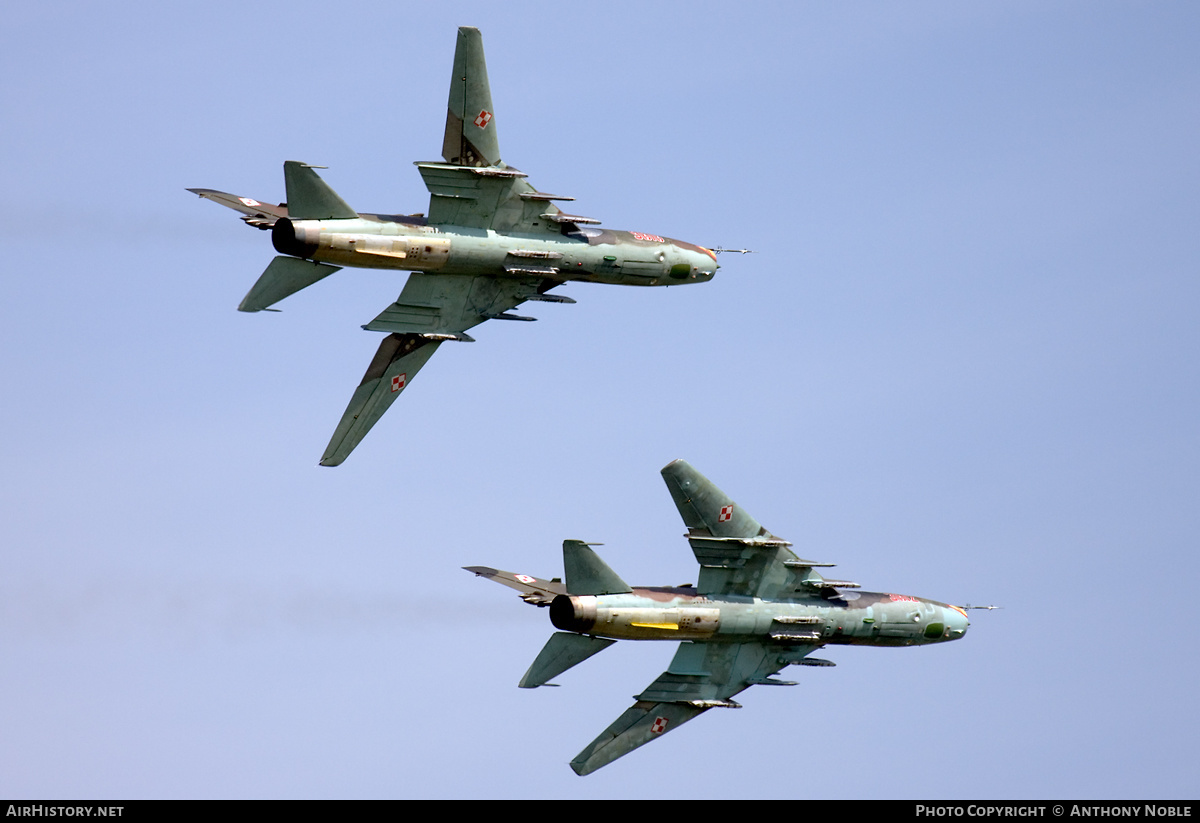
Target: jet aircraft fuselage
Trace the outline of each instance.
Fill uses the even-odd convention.
[[[841,645],[905,646],[945,642],[963,637],[969,624],[965,612],[958,607],[930,600],[888,593],[839,591],[836,596],[815,600],[764,600],[756,597],[699,595],[692,587],[670,588],[634,587],[631,593],[594,596],[557,595],[550,605],[550,619],[560,630],[615,639],[642,640],[697,640],[741,642],[754,639],[784,643],[804,643]]]
[[[415,163],[430,194],[428,212],[418,215],[358,213],[313,170],[321,167],[295,161],[284,162],[285,203],[272,204],[211,189],[188,190],[241,213],[246,224],[271,232],[277,255],[238,305],[240,312],[276,311],[276,303],[346,267],[385,269],[411,272],[397,300],[361,328],[386,334],[346,407],[319,463],[324,466],[341,465],[444,341],[473,342],[467,331],[488,320],[535,320],[509,311],[527,301],[570,305],[575,299],[551,291],[571,281],[640,286],[665,286],[708,282],[718,269],[714,250],[648,233],[598,228],[598,219],[563,212],[555,203],[574,199],[534,189],[524,173],[501,160],[496,121],[479,30],[461,26],[455,52],[442,145],[442,160]]]
[[[538,688],[619,640],[674,640],[680,642],[668,668],[635,698],[635,702],[570,763],[577,774],[587,775],[712,708],[740,708],[734,696],[754,685],[792,686],[797,684],[773,676],[791,665],[830,667],[835,663],[810,656],[825,645],[907,646],[943,643],[964,637],[969,625],[967,608],[907,595],[861,591],[857,583],[825,577],[816,570],[833,565],[799,558],[789,548],[792,544],[775,536],[690,465],[680,459],[663,468],[661,474],[688,530],[686,536],[700,567],[695,585],[672,587],[631,587],[599,558],[588,543],[572,539],[563,542],[564,577],[549,580],[477,565],[467,570],[520,592],[525,603],[549,608],[551,622],[557,629],[519,682],[520,688]]]
[[[399,270],[478,276],[541,277],[557,281],[580,281],[625,285],[664,286],[710,281],[718,267],[714,253],[703,247],[650,234],[578,226],[559,236],[429,225],[419,218],[403,216],[363,215],[353,219],[305,220],[277,219],[271,231],[275,250],[287,255],[341,267],[393,268]]]

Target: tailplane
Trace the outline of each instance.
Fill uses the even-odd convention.
[[[610,639],[586,636],[567,632],[556,632],[549,640],[518,684],[520,688],[534,688],[544,685],[552,685],[548,681],[617,642]]]
[[[339,270],[340,268],[287,256],[276,256],[237,307],[240,312],[256,312],[264,310],[279,311],[269,307],[296,292],[318,281]]]

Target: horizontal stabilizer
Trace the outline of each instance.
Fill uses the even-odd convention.
[[[564,568],[564,576],[567,592],[572,595],[596,595],[629,593],[633,590],[584,542],[575,540],[565,540],[563,544]]]
[[[383,340],[362,381],[354,393],[319,463],[323,466],[336,466],[343,462],[404,389],[441,343],[416,334],[391,334]]]
[[[294,220],[350,219],[359,217],[358,213],[342,200],[326,182],[308,165],[295,161],[285,161],[284,172],[289,217]]]
[[[322,264],[287,256],[276,256],[237,307],[240,312],[258,312],[311,285],[339,270],[339,267]]]
[[[519,688],[535,688],[546,684],[553,678],[594,655],[616,642],[610,639],[586,636],[565,632],[557,632],[553,634],[519,683]]]
[[[462,568],[475,574],[521,592],[521,599],[528,603],[539,606],[548,606],[557,595],[566,594],[566,587],[559,580],[546,580],[523,574],[517,574],[488,567],[475,566]]]
[[[204,199],[208,199],[244,214],[242,218],[248,225],[264,230],[272,227],[279,218],[288,217],[288,210],[285,204],[275,205],[266,204],[251,198],[243,197],[211,189],[197,188],[186,189]]]

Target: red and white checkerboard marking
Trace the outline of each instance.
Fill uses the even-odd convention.
[[[531,584],[535,583],[535,578],[527,575],[521,574],[514,574],[515,579],[519,581],[523,582],[527,584]]]
[[[391,385],[391,390],[393,393],[402,390],[406,383],[407,375],[405,372],[392,378]]]
[[[660,716],[654,720],[650,730],[652,734],[661,734],[665,732],[667,728],[668,722],[667,718]]]
[[[475,125],[481,129],[485,129],[493,118],[493,114],[485,110],[481,110],[481,111],[474,121]]]
[[[720,510],[718,521],[720,522],[725,522],[731,520],[734,509],[733,504],[722,507]]]

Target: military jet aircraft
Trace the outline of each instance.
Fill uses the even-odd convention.
[[[572,280],[626,285],[665,286],[709,281],[718,267],[713,250],[653,234],[593,228],[600,221],[564,212],[552,203],[574,199],[535,190],[524,173],[502,162],[480,31],[464,26],[458,32],[442,152],[444,161],[415,163],[430,193],[428,216],[360,214],[347,205],[308,164],[292,161],[283,164],[287,203],[275,205],[210,189],[188,190],[242,213],[245,223],[270,232],[277,255],[237,307],[240,311],[259,312],[346,266],[412,271],[398,298],[363,329],[388,332],[349,403],[319,463],[327,467],[341,464],[444,341],[474,342],[465,331],[489,319],[528,321],[536,319],[509,311],[525,301],[575,303],[570,297],[548,292]]]
[[[799,559],[785,542],[772,534],[688,463],[678,459],[660,471],[688,530],[686,536],[701,567],[697,584],[678,587],[629,587],[584,541],[566,540],[563,545],[565,578],[549,580],[483,567],[465,569],[519,591],[527,603],[549,607],[550,620],[557,629],[520,681],[521,688],[536,688],[621,639],[681,641],[668,669],[635,698],[636,702],[569,763],[578,775],[587,775],[712,708],[741,708],[732,698],[752,685],[796,685],[772,676],[789,665],[834,666],[833,662],[808,656],[825,645],[905,646],[946,642],[964,637],[969,624],[965,608],[906,595],[858,591],[857,583],[824,578],[815,569],[832,565]]]

